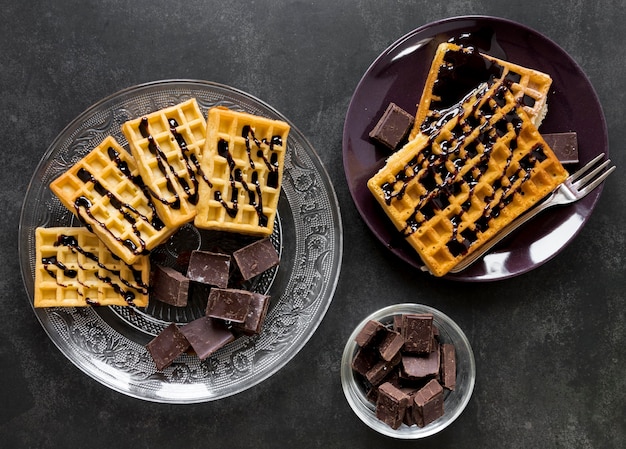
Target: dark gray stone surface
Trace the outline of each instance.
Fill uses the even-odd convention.
[[[626,13],[623,1],[428,1],[301,1],[283,0],[227,1],[27,1],[6,0],[0,10],[0,101],[3,141],[0,169],[0,248],[0,446],[8,448],[72,448],[239,447],[366,448],[418,446],[422,448],[624,448],[626,443],[626,233],[626,181],[619,171],[609,179],[594,214],[579,236],[555,259],[527,275],[490,284],[468,285],[437,280],[404,266],[375,239],[357,213],[344,178],[341,151],[343,121],[352,92],[372,60],[398,37],[430,21],[457,15],[485,14],[510,18],[542,32],[568,51],[588,74],[606,113],[612,158],[619,168],[626,166],[624,117]],[[262,98],[290,118],[315,146],[334,183],[342,210],[345,229],[344,263],[335,298],[321,326],[305,348],[280,372],[252,389],[218,402],[184,406],[148,403],[111,391],[81,372],[54,347],[33,314],[20,276],[17,241],[20,208],[30,177],[47,146],[71,120],[94,102],[123,88],[143,82],[174,78],[204,79],[230,85]],[[387,304],[410,301],[432,305],[451,315],[466,332],[475,350],[477,373],[475,393],[464,414],[445,431],[418,444],[395,441],[374,433],[357,419],[344,399],[339,378],[339,362],[346,338],[363,316]]]

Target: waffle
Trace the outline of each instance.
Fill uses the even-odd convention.
[[[505,79],[511,83],[510,88],[535,126],[539,127],[547,111],[547,97],[552,81],[551,77],[547,74],[487,55],[482,54],[471,48],[467,48],[451,43],[442,43],[438,47],[429,72],[416,114],[416,119],[408,139],[415,138],[423,125],[431,120],[436,111],[450,107],[457,103],[466,95],[483,82],[500,82]]]
[[[136,162],[118,143],[114,138],[109,136],[82,159],[50,184],[50,188],[66,207],[71,211],[91,230],[100,237],[109,249],[128,264],[132,264],[140,257],[157,246],[169,237],[176,229],[166,227],[157,214],[151,196],[140,178]]]
[[[280,193],[288,135],[290,128],[287,123],[240,112],[236,112],[223,107],[214,107],[209,110],[207,121],[207,138],[201,166],[211,184],[200,184],[200,195],[202,199],[198,204],[195,225],[199,228],[235,232],[249,235],[266,236],[272,233]]]
[[[122,126],[122,131],[128,141],[131,152],[137,162],[142,179],[151,191],[158,214],[168,227],[175,228],[194,219],[199,198],[198,187],[205,179],[200,169],[200,159],[206,136],[206,122],[194,98],[176,105],[162,109],[133,120],[125,122]]]
[[[483,83],[452,108],[442,111],[437,120],[387,160],[385,166],[368,181],[368,187],[401,233],[420,255],[427,268],[436,276],[442,276],[516,217],[528,209],[544,197],[566,178],[567,173],[512,93],[506,80],[490,84]]]
[[[112,305],[145,307],[148,303],[149,259],[146,255],[141,257],[131,267],[118,259],[97,236],[85,228],[69,227],[59,228],[36,228],[36,257],[34,307],[75,307],[97,305]]]

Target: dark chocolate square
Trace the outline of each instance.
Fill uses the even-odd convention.
[[[441,382],[444,387],[450,390],[454,390],[456,385],[456,357],[454,344],[441,344],[440,348],[441,358],[441,366],[440,370],[441,374]]]
[[[378,388],[378,392],[376,404],[376,417],[394,429],[398,429],[402,423],[404,418],[404,415],[409,404],[409,396],[404,393],[399,389],[388,382],[383,384]]]
[[[248,312],[244,322],[242,323],[238,323],[234,322],[232,325],[232,329],[248,335],[260,334],[270,303],[270,296],[264,295],[257,293],[253,293],[248,308]]]
[[[566,132],[562,133],[543,134],[542,136],[548,145],[552,150],[562,164],[571,164],[579,162],[579,157],[577,137],[576,132]]]
[[[404,351],[415,353],[430,353],[433,339],[433,318],[432,314],[404,314],[402,322],[402,335],[405,341]]]
[[[230,256],[226,254],[215,253],[206,251],[192,251],[187,271],[187,277],[191,280],[197,282],[216,286],[222,288],[228,287],[230,267]]]
[[[373,320],[369,320],[363,327],[359,332],[355,338],[356,344],[362,347],[368,346],[372,346],[378,342],[380,335],[386,330],[385,326],[381,323],[377,321]]]
[[[388,106],[378,122],[369,134],[371,138],[394,152],[405,139],[414,123],[414,117],[392,102]]]
[[[429,382],[413,396],[413,404],[412,402],[413,416],[414,420],[418,426],[423,427],[436,420],[444,414],[444,406],[443,387],[434,379]]]
[[[222,321],[206,316],[197,319],[180,327],[180,332],[185,336],[196,353],[201,360],[205,359],[213,353],[235,339],[234,335],[226,326]]]
[[[175,359],[189,348],[190,344],[184,335],[174,323],[172,323],[168,326],[149,342],[146,346],[154,361],[158,370],[162,370],[171,364]]]
[[[181,273],[171,267],[156,265],[152,274],[151,289],[151,297],[162,302],[178,307],[183,307],[187,306],[190,280]]]
[[[253,301],[254,295],[251,291],[236,289],[228,289],[212,288],[209,294],[206,312],[207,316],[233,322],[241,323],[245,323],[249,310],[250,305]]]
[[[264,238],[242,248],[233,253],[233,257],[244,280],[248,280],[278,265],[279,263],[279,256],[270,239]]]

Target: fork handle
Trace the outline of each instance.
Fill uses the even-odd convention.
[[[457,273],[469,267],[479,259],[492,248],[514,231],[522,225],[537,215],[554,204],[546,200],[536,206],[514,220],[506,226],[488,241],[479,249],[470,255],[451,270],[450,273]]]

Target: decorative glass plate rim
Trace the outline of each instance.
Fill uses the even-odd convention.
[[[59,133],[44,153],[29,182],[22,207],[19,225],[19,261],[24,284],[31,307],[48,336],[66,358],[87,375],[113,390],[136,398],[154,402],[187,404],[218,400],[244,391],[262,382],[280,370],[303,348],[318,328],[331,303],[339,278],[343,253],[343,229],[338,200],[329,176],[314,148],[294,124],[272,106],[244,91],[216,82],[191,79],[166,79],[130,86],[100,100],[82,112]],[[25,223],[29,202],[36,187],[42,192],[48,188],[36,179],[44,172],[51,159],[85,122],[103,109],[135,99],[144,94],[149,96],[152,90],[182,89],[181,95],[193,96],[192,91],[221,96],[242,109],[287,122],[291,126],[280,202],[301,200],[286,192],[298,189],[296,176],[305,172],[311,185],[304,190],[322,195],[314,201],[310,210],[303,207],[298,211],[309,224],[308,235],[303,234],[302,229],[295,229],[294,260],[286,287],[268,314],[268,321],[285,320],[285,323],[267,325],[259,337],[242,337],[202,362],[194,356],[182,355],[181,367],[174,363],[167,378],[155,368],[153,373],[132,371],[132,363],[152,363],[144,346],[118,333],[93,308],[37,309],[33,306],[33,273],[34,229],[38,224]],[[216,389],[215,362],[219,356],[218,364],[230,356],[226,369],[233,371],[235,382]],[[91,326],[87,340],[67,345],[71,337],[70,321],[80,329],[81,323]],[[126,360],[98,353],[98,360],[90,356],[90,348],[100,351],[119,352]],[[288,330],[290,322],[292,333],[288,341],[281,341],[281,326]],[[291,218],[296,221],[294,206],[290,202]],[[272,326],[272,336],[267,338],[264,330]],[[260,346],[258,352],[254,352],[259,341],[269,346]],[[258,362],[259,370],[249,368]],[[287,312],[277,316],[279,309]],[[86,349],[80,345],[94,346]],[[294,279],[294,272],[301,278]]]
[[[496,26],[508,26],[507,30],[523,35],[525,33],[540,41],[541,46],[549,46],[560,54],[558,56],[570,66],[575,73],[570,74],[573,80],[583,83],[589,98],[585,99],[588,104],[599,111],[597,129],[601,143],[593,149],[586,149],[585,153],[596,152],[587,159],[603,152],[608,158],[608,132],[605,119],[600,102],[591,83],[582,69],[570,55],[551,39],[532,28],[509,19],[485,15],[465,15],[446,18],[427,23],[401,36],[378,55],[364,73],[353,93],[347,110],[342,139],[343,159],[349,190],[358,211],[374,235],[396,256],[404,262],[417,268],[423,267],[417,255],[410,249],[405,252],[402,246],[396,247],[387,240],[387,232],[382,228],[393,228],[391,222],[383,226],[371,217],[372,213],[364,202],[362,189],[355,185],[355,179],[362,176],[363,166],[352,168],[350,160],[358,156],[359,152],[349,140],[355,133],[350,131],[353,122],[352,116],[362,114],[356,110],[359,93],[375,77],[374,73],[385,68],[397,75],[402,58],[416,52],[427,42],[440,34],[453,31],[462,32],[461,23],[474,21],[476,26],[492,23]],[[538,235],[532,240],[525,228],[516,233],[524,237],[523,244],[509,248],[507,243],[503,242],[484,258],[462,272],[444,276],[444,279],[470,282],[484,282],[501,280],[524,274],[548,262],[564,249],[580,232],[588,220],[603,189],[602,185],[584,199],[572,205],[550,213],[557,217],[550,221],[547,214],[537,218],[537,223],[544,221],[548,223],[548,228],[555,227],[554,231]],[[551,248],[536,261],[529,259],[530,245],[535,242],[546,241],[553,236],[557,242],[556,247]],[[500,259],[510,259],[512,264],[511,269],[496,269]],[[376,105],[368,103],[364,108],[376,110]],[[587,129],[572,129],[587,134]],[[559,95],[568,96],[568,92],[559,92]],[[562,236],[557,234],[559,230],[565,231]],[[580,221],[572,225],[568,222],[576,220]],[[561,69],[560,76],[568,69]],[[363,101],[359,101],[359,106],[363,106]],[[485,262],[494,259],[491,263]],[[551,113],[549,109],[548,120]]]

